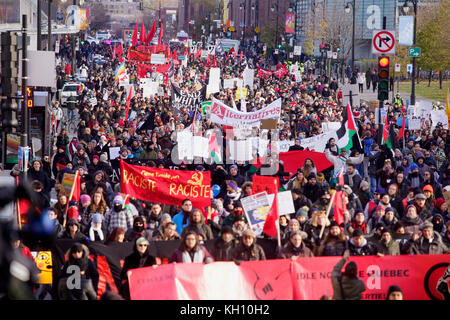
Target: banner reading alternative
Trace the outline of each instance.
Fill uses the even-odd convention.
[[[209,171],[188,171],[167,169],[163,169],[131,165],[121,160],[121,191],[131,197],[146,201],[155,202],[172,205],[180,205],[183,200],[187,198],[191,199],[195,207],[206,207],[211,205],[211,188],[210,183],[211,179]]]
[[[227,106],[223,103],[215,99],[213,99],[211,107],[210,120],[215,123],[235,127],[259,127],[261,120],[266,119],[279,119],[281,111],[281,98],[273,102],[269,105],[259,110],[252,112],[242,112]]]

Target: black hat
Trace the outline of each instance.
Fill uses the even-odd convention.
[[[352,237],[358,237],[363,235],[363,231],[360,229],[355,229],[352,234]]]
[[[338,223],[335,221],[331,221],[330,226],[329,224],[329,228],[336,226],[340,227],[339,226]]]
[[[238,216],[237,214],[234,218],[234,222],[241,221],[245,221],[244,217],[243,216],[238,214]]]
[[[221,231],[221,233],[222,235],[226,233],[234,234],[233,229],[229,226],[224,226]]]
[[[399,286],[395,285],[391,285],[388,289],[387,295],[386,299],[388,299],[389,295],[393,292],[401,292],[403,295],[403,291],[402,290]]]

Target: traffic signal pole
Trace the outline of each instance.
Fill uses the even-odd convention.
[[[23,98],[22,101],[22,108],[23,130],[21,138],[21,146],[25,147],[28,146],[29,121],[29,113],[27,99],[27,39],[27,15],[22,15],[22,77],[21,81],[22,93]]]

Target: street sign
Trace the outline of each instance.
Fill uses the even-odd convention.
[[[332,57],[332,59],[337,59],[338,55],[337,56],[337,52],[333,52]]]
[[[421,55],[421,49],[418,47],[412,47],[408,48],[408,56],[411,57],[420,57]]]
[[[395,39],[394,35],[395,33],[394,31],[386,30],[374,30],[373,32],[372,43],[372,54],[395,54]]]
[[[407,64],[407,72],[411,73],[412,71],[412,64]]]
[[[397,63],[396,65],[395,63],[395,72],[401,72],[401,65]]]
[[[289,58],[293,59],[292,58],[294,57],[293,52],[290,52],[289,54]]]

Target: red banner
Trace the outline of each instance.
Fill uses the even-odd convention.
[[[278,193],[279,178],[278,177],[266,176],[261,176],[254,174],[253,177],[252,193],[255,194],[266,191],[268,195],[269,194],[273,194]]]
[[[168,52],[168,46],[166,45],[152,45],[150,46],[139,46],[137,47],[137,51],[144,53],[155,54],[159,54],[159,53],[163,54],[167,54]]]
[[[289,299],[304,300],[318,300],[324,295],[333,296],[333,290],[331,282],[331,273],[334,267],[339,261],[341,257],[317,257],[313,258],[300,258],[294,261],[288,259],[245,262],[238,266],[233,262],[216,262],[209,264],[172,264],[158,266],[155,270],[151,267],[134,269],[129,277],[130,291],[131,298],[135,300],[173,300],[177,299],[192,300],[238,300],[242,299],[251,300],[285,300]],[[367,289],[362,293],[363,300],[385,300],[389,285],[398,285],[403,291],[404,300],[418,300],[443,299],[443,295],[436,289],[450,263],[450,255],[410,255],[406,256],[379,256],[351,257],[350,260],[356,262],[358,269],[358,276],[364,283]]]
[[[166,73],[170,67],[170,64],[159,65],[143,64],[137,64],[137,74],[139,78],[143,78],[147,77],[146,73],[148,72],[152,73],[153,72],[162,73]]]
[[[306,150],[300,150],[296,151],[280,152],[279,155],[279,160],[283,162],[285,172],[289,172],[292,174],[296,173],[298,168],[302,168],[305,162],[308,158],[312,160],[318,172],[320,172],[332,166],[333,165],[326,157],[324,153]]]
[[[266,78],[270,76],[274,75],[279,78],[284,77],[288,72],[286,65],[284,65],[277,69],[278,70],[272,71],[266,70],[259,67],[258,68],[258,77]]]
[[[209,171],[189,171],[166,169],[160,169],[142,166],[136,166],[128,164],[121,160],[121,192],[129,195],[130,197],[142,200],[172,205],[180,205],[183,200],[187,198],[191,199],[193,205],[202,208],[206,207],[211,205],[211,188],[210,183],[211,179]]]
[[[150,63],[151,59],[151,53],[143,52],[141,52],[135,49],[130,48],[128,51],[128,60],[137,60],[141,62],[145,62]]]

